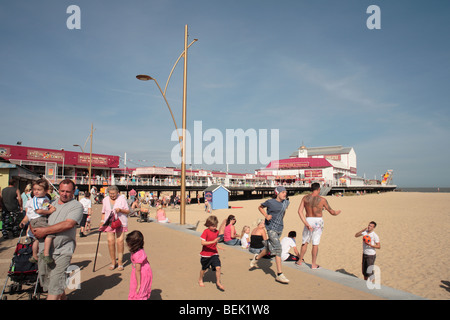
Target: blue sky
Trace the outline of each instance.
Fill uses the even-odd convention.
[[[214,127],[225,134],[225,129],[280,129],[279,156],[285,159],[303,143],[310,147],[340,145],[354,147],[358,160],[358,176],[378,177],[388,169],[394,169],[394,183],[404,187],[449,187],[450,129],[450,49],[448,16],[450,5],[449,1],[349,0],[335,1],[197,0],[125,1],[108,0],[82,1],[1,1],[0,6],[0,73],[1,143],[10,144],[22,141],[25,146],[78,150],[73,144],[84,144],[94,123],[94,152],[127,156],[130,165],[173,166],[170,155],[176,143],[170,139],[174,126],[164,101],[155,83],[136,81],[136,74],[151,74],[163,88],[174,63],[184,48],[184,25],[189,25],[189,40],[199,39],[188,51],[188,129],[193,131],[193,121],[202,121],[203,130]],[[167,91],[167,97],[181,127],[183,60],[179,62]],[[381,10],[381,30],[369,30],[366,25],[368,5],[377,4]],[[65,12],[71,4],[81,8],[81,30],[68,30],[66,20],[72,15]],[[228,167],[233,172],[252,172],[263,165],[235,165]],[[226,169],[225,165],[193,165],[209,169]]]

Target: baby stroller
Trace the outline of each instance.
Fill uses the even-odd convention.
[[[150,206],[145,199],[144,201],[143,199],[141,206],[140,204],[140,208],[136,209],[139,211],[139,216],[137,220],[137,222],[150,222],[149,216],[150,212]]]
[[[0,298],[2,300],[7,300],[7,296],[5,294],[8,281],[10,278],[13,283],[9,285],[9,295],[28,293],[29,300],[39,300],[40,298],[41,289],[38,278],[38,267],[36,263],[32,263],[28,260],[32,257],[32,248],[33,240],[22,243],[21,240],[23,230],[27,230],[26,226],[20,233],[20,237],[15,249],[8,273]],[[29,286],[28,290],[24,290],[22,286]]]
[[[144,210],[145,211],[140,210],[139,213],[139,219],[138,217],[137,222],[150,222],[149,213],[151,212]]]

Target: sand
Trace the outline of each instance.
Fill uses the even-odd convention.
[[[448,254],[448,245],[450,241],[450,193],[418,193],[390,192],[379,194],[368,194],[360,196],[346,196],[342,197],[328,196],[326,198],[331,207],[336,210],[343,210],[339,216],[332,216],[324,210],[324,231],[319,248],[318,264],[324,268],[349,274],[362,278],[361,269],[362,240],[353,236],[374,220],[377,224],[375,231],[380,237],[381,249],[377,251],[376,265],[381,269],[381,284],[430,299],[450,299],[450,258]],[[255,226],[255,222],[261,215],[257,209],[262,200],[252,200],[250,201],[236,201],[229,204],[238,207],[242,205],[243,209],[215,210],[214,214],[221,220],[231,214],[237,217],[236,229],[240,232],[244,225]],[[285,217],[284,237],[290,230],[296,230],[298,237],[297,242],[300,246],[303,224],[297,214],[302,195],[290,197],[291,204]],[[206,219],[190,210],[188,221],[192,223],[200,218],[200,224]],[[306,262],[311,262],[310,247],[305,257]]]
[[[326,269],[347,274],[362,279],[361,270],[362,240],[353,236],[372,220],[377,222],[376,232],[380,237],[381,249],[377,251],[376,265],[380,268],[381,284],[429,299],[450,299],[449,283],[450,277],[448,251],[450,219],[450,193],[408,193],[392,192],[388,193],[338,197],[326,196],[331,208],[343,210],[340,215],[334,216],[324,213],[325,227],[319,250],[318,263]],[[203,224],[207,216],[202,205],[192,204],[187,206],[186,223],[197,227],[196,231],[178,231],[155,222],[147,223],[138,223],[136,218],[129,218],[129,230],[141,229],[145,238],[145,248],[154,273],[152,300],[275,300],[322,299],[375,300],[380,298],[367,292],[363,292],[297,269],[283,266],[284,273],[291,281],[288,286],[275,282],[274,261],[262,261],[257,269],[249,269],[250,253],[221,244],[227,250],[219,251],[223,267],[222,282],[226,291],[216,289],[214,273],[208,272],[205,277],[205,288],[200,288],[197,283],[200,268],[199,254],[201,247],[198,233],[204,229]],[[127,300],[131,269],[129,252],[125,250],[125,271],[107,270],[110,263],[105,234],[101,236],[95,273],[92,269],[98,234],[96,230],[100,216],[101,205],[94,205],[93,230],[86,238],[77,238],[77,248],[71,263],[80,268],[81,290],[67,289],[69,300]],[[213,210],[220,222],[232,213],[237,219],[236,227],[239,232],[245,224],[254,227],[257,219],[262,217],[257,208],[263,199],[230,202],[231,206],[244,208]],[[297,212],[302,195],[290,197],[291,204],[286,214],[284,236],[291,230],[297,231],[299,245],[303,226]],[[0,244],[0,280],[3,284],[16,240],[2,240]],[[175,224],[179,221],[179,210],[167,209],[168,218]],[[305,257],[307,265],[311,262],[310,248]],[[151,209],[151,217],[155,216],[155,210]]]

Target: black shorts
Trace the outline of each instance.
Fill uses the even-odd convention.
[[[369,266],[373,266],[375,263],[376,255],[367,255],[363,254],[362,263],[362,268],[363,274],[365,277],[369,277],[373,275],[373,270],[369,274],[367,271],[369,267]]]
[[[80,223],[80,227],[83,227],[84,228],[86,224],[87,220],[88,214],[83,214],[83,216]]]
[[[205,270],[211,267],[213,271],[217,271],[216,270],[217,267],[221,267],[221,263],[218,255],[214,255],[210,257],[201,257],[201,261],[200,261],[202,266],[202,270]]]

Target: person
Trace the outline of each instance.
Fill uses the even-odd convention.
[[[159,205],[157,209],[156,216],[157,221],[161,223],[168,223],[170,222],[166,215],[165,211],[161,205]]]
[[[77,186],[76,189],[74,193],[74,197],[78,202],[79,200],[79,190]]]
[[[108,187],[108,196],[103,199],[102,206],[102,213],[100,226],[100,230],[107,233],[108,248],[111,260],[111,265],[108,270],[114,270],[118,266],[117,270],[122,271],[124,270],[123,262],[124,244],[124,236],[128,229],[128,220],[127,216],[130,211],[125,197],[119,194],[119,190],[117,186],[113,185]],[[120,220],[121,224],[120,228],[114,229],[109,225],[104,225],[105,221],[109,220],[116,217]],[[117,245],[117,255],[118,265],[116,265],[116,243]]]
[[[275,255],[277,274],[275,280],[281,283],[288,284],[289,280],[285,276],[282,271],[281,258],[282,249],[280,239],[284,226],[283,221],[285,213],[289,205],[289,201],[287,198],[287,190],[282,186],[277,186],[275,189],[276,198],[270,199],[261,204],[258,208],[261,214],[263,214],[265,218],[265,224],[268,235],[268,248],[264,248],[260,253],[255,255],[250,263],[250,267],[252,268],[257,266],[257,261],[266,255],[268,251]],[[267,207],[267,211],[263,210]]]
[[[135,199],[137,195],[137,191],[134,189],[132,189],[129,193],[130,197],[133,201],[134,203],[134,199]]]
[[[53,202],[58,198],[58,195],[53,186],[54,185],[49,185],[48,195],[50,196],[50,201]]]
[[[218,237],[219,235],[219,241],[217,242],[223,242],[225,229],[227,223],[227,219],[224,219],[221,224],[218,230],[219,234]]]
[[[224,231],[224,235],[223,240],[224,244],[231,245],[240,245],[240,241],[239,236],[236,231],[235,226],[234,226],[237,221],[234,215],[229,215],[227,219]]]
[[[241,242],[241,246],[243,249],[247,249],[249,248],[250,240],[250,235],[249,237],[250,231],[250,227],[246,225],[247,226],[244,226],[241,233],[240,242]]]
[[[32,192],[32,184],[27,184],[27,185],[24,190],[24,191],[21,195],[22,200],[22,204],[23,210],[26,210],[26,206],[28,201],[29,200],[33,197]]]
[[[22,219],[21,215],[23,210],[23,205],[21,196],[19,190],[14,186],[15,182],[14,179],[10,179],[8,186],[2,190],[2,232],[4,240],[9,238],[8,230],[11,230],[14,237],[18,236],[19,232],[17,223],[17,219]]]
[[[94,186],[92,186],[90,191],[91,197],[91,203],[95,203],[97,195],[98,195],[97,192],[97,188]]]
[[[210,203],[206,198],[206,196],[204,201],[205,207],[205,212],[206,212],[210,213],[211,211],[211,207]]]
[[[69,265],[76,246],[76,227],[80,224],[83,213],[83,208],[81,204],[72,197],[75,189],[75,185],[73,181],[69,179],[65,179],[60,182],[59,187],[59,198],[52,204],[55,208],[55,212],[48,217],[48,227],[32,228],[32,232],[36,238],[40,239],[50,234],[54,234],[52,256],[54,263],[49,266],[43,259],[39,259],[38,265],[39,273],[39,283],[43,286],[44,291],[48,291],[47,300],[65,300],[66,271]],[[38,250],[43,251],[43,246],[41,242]]]
[[[83,217],[81,222],[80,231],[80,237],[87,237],[84,233],[88,224],[88,219],[89,221],[89,226],[90,224],[90,218],[92,214],[92,204],[90,198],[90,193],[91,192],[87,191],[84,193],[84,197],[80,200],[78,201],[82,204],[83,208]],[[75,199],[77,199],[76,196]]]
[[[296,263],[297,265],[301,265],[305,254],[307,250],[308,243],[312,243],[312,260],[311,269],[318,269],[321,267],[317,264],[318,248],[324,226],[324,222],[322,216],[322,210],[325,209],[332,215],[337,216],[342,210],[333,210],[328,203],[326,199],[320,196],[320,183],[313,183],[311,186],[312,193],[303,197],[298,209],[298,214],[301,220],[304,224],[304,229],[302,235],[302,245],[300,253],[300,259]],[[306,211],[306,216],[305,218],[304,211]]]
[[[218,225],[218,220],[216,216],[212,215],[207,218],[207,219],[204,225],[207,227],[200,236],[201,240],[202,249],[200,253],[201,259],[201,267],[200,276],[198,282],[201,287],[204,287],[203,278],[206,271],[210,266],[216,274],[216,286],[221,290],[225,290],[220,280],[221,270],[221,262],[219,258],[218,251],[217,249],[225,250],[217,245],[218,240],[219,240],[217,227]]]
[[[153,276],[151,267],[144,249],[144,239],[143,235],[140,231],[134,230],[126,236],[126,243],[131,254],[132,272],[130,279],[130,283],[128,300],[147,300],[150,298],[152,285]]]
[[[281,257],[282,261],[298,261],[300,255],[297,249],[295,240],[296,236],[296,231],[289,231],[288,236],[283,238],[281,242],[282,249],[282,253]],[[293,248],[295,255],[291,254],[290,252],[291,248]]]
[[[363,245],[362,268],[362,273],[364,277],[364,280],[366,280],[373,275],[373,270],[369,272],[368,268],[375,265],[376,255],[376,249],[380,249],[380,240],[378,235],[374,231],[377,225],[375,221],[371,221],[368,226],[368,227],[363,229],[354,235],[355,237],[359,237],[367,235],[370,237],[370,242],[363,241]]]
[[[264,249],[268,239],[267,231],[265,227],[265,220],[263,219],[258,219],[256,228],[253,229],[250,236],[250,242],[249,251],[254,254],[259,254]]]
[[[133,217],[138,216],[138,212],[140,212],[140,209],[141,205],[138,198],[136,197],[134,198],[132,198],[132,204],[131,202],[130,212],[129,217]],[[127,199],[127,203],[128,205],[128,201]]]
[[[48,193],[49,187],[47,180],[43,179],[39,179],[33,182],[32,187],[34,196],[31,200],[27,202],[26,211],[26,217],[21,221],[20,226],[22,229],[28,221],[30,224],[30,228],[47,227],[48,225],[48,215],[52,214],[55,210],[54,206],[50,204],[50,199],[45,195]],[[38,263],[38,258],[39,242],[44,241],[44,254],[43,259],[47,264],[51,264],[54,262],[50,254],[50,250],[53,243],[54,235],[50,234],[39,241],[34,241],[32,245],[33,253],[32,257],[28,260],[32,263]]]

